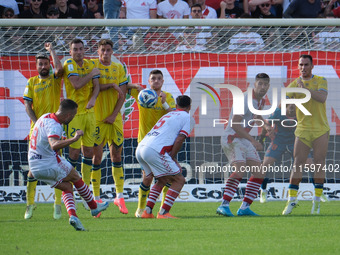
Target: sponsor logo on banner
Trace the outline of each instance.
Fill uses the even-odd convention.
[[[218,184],[195,185],[189,184],[184,186],[176,201],[181,202],[218,202],[222,200],[223,195],[224,185]],[[7,186],[3,187],[0,187],[0,203],[22,203],[26,202],[26,186]],[[288,184],[276,183],[270,183],[268,186],[268,200],[273,201],[288,200]],[[37,186],[35,201],[39,203],[50,203],[54,202],[54,189],[52,189],[48,185],[44,186]],[[123,194],[126,201],[129,202],[138,202],[138,195],[139,185],[125,185]],[[301,184],[298,194],[298,200],[312,200],[314,195],[314,188],[312,184]],[[336,200],[340,199],[340,192],[339,185],[335,184],[325,184],[324,193],[331,200]],[[112,201],[116,196],[115,188],[111,185],[101,185],[101,199],[107,201]],[[233,201],[241,201],[245,192],[245,184],[240,184],[240,185],[234,197]],[[81,198],[75,190],[74,192],[76,200],[80,202]]]

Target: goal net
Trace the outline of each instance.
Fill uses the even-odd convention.
[[[154,68],[160,69],[164,75],[163,89],[171,93],[175,97],[182,94],[190,95],[193,100],[191,114],[196,124],[190,137],[186,141],[178,156],[189,189],[182,194],[183,202],[187,199],[195,201],[218,201],[222,195],[223,184],[231,172],[228,161],[221,148],[220,138],[233,105],[232,95],[228,89],[218,88],[217,84],[227,84],[236,86],[243,92],[254,85],[255,74],[263,72],[271,76],[271,87],[266,97],[266,108],[270,108],[274,92],[280,94],[280,89],[286,86],[298,76],[298,59],[300,54],[309,54],[313,56],[314,64],[313,74],[325,76],[328,82],[327,115],[331,129],[326,163],[327,167],[325,193],[335,199],[338,192],[334,184],[339,182],[340,146],[340,104],[338,99],[340,95],[339,81],[340,69],[340,31],[335,19],[293,20],[256,20],[250,19],[224,20],[53,20],[17,20],[3,20],[0,25],[0,152],[0,202],[17,201],[24,201],[28,167],[27,157],[29,128],[30,122],[25,110],[22,97],[27,80],[37,74],[34,55],[44,51],[43,44],[51,41],[60,59],[65,59],[69,57],[68,43],[75,37],[84,40],[86,51],[86,58],[97,58],[97,42],[103,38],[111,38],[115,44],[113,61],[120,61],[126,68],[130,82],[148,87],[148,74]],[[127,94],[123,110],[125,118],[123,159],[125,175],[125,198],[136,201],[138,189],[142,177],[140,167],[135,157],[138,129],[138,110],[136,100]],[[268,173],[273,198],[284,199],[292,163],[291,154],[285,153],[274,172]],[[107,147],[103,155],[102,168],[102,197],[107,199],[115,196],[110,157]],[[312,174],[304,172],[303,183],[311,183]],[[260,128],[253,128],[250,135],[259,136]],[[266,148],[271,140],[266,139]],[[262,160],[265,152],[260,152]],[[249,177],[249,172],[243,180]]]

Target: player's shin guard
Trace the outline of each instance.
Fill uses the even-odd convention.
[[[73,193],[70,191],[65,191],[63,192],[62,193],[62,197],[66,208],[69,215],[70,216],[74,215],[72,216],[78,217],[76,213],[76,209],[73,197]]]
[[[93,196],[89,188],[84,182],[81,178],[76,182],[75,181],[74,185],[77,190],[79,194],[87,203],[90,208],[91,209],[95,209],[97,208],[97,204],[94,200]]]
[[[259,189],[260,189],[263,179],[252,177],[254,176],[251,176],[248,181],[246,185],[246,189],[244,198],[243,200],[245,203],[252,204],[253,200],[257,197]]]
[[[26,194],[27,201],[27,205],[33,205],[34,203],[35,195],[36,191],[37,181],[35,178],[28,177],[27,180],[27,196]]]
[[[162,210],[163,209],[167,212],[169,212],[171,208],[179,194],[179,192],[170,188],[168,188],[168,191],[167,191],[164,203],[162,206]],[[164,192],[164,189],[163,190]]]
[[[147,186],[142,183],[141,184],[139,188],[138,199],[138,208],[143,209],[144,209],[146,205],[146,201],[150,191],[150,186]]]
[[[121,162],[113,162],[112,165],[112,171],[115,184],[116,188],[117,197],[119,198],[121,197],[118,197],[118,194],[123,194],[124,184],[124,173]]]
[[[314,200],[318,202],[321,201],[321,196],[323,192],[323,184],[319,184],[315,183],[315,193],[313,201]]]
[[[153,209],[154,206],[157,200],[157,199],[161,192],[163,188],[163,186],[160,186],[157,182],[151,189],[147,200],[147,204],[146,205],[152,209]]]
[[[289,188],[288,186],[289,192],[288,190],[289,196],[289,200],[295,200],[297,198],[297,194],[299,189],[299,185],[289,184]]]
[[[55,200],[54,204],[58,205],[62,205],[61,204],[62,191],[59,189],[55,188],[54,190],[55,194]]]
[[[81,170],[82,178],[88,187],[90,184],[91,176],[92,162],[92,158],[82,157]]]
[[[167,193],[171,185],[172,184],[168,183],[163,187],[162,194],[161,208],[163,206]]]
[[[231,201],[234,196],[235,193],[238,187],[240,182],[241,182],[242,178],[239,178],[237,174],[236,173],[232,173],[228,179],[226,183],[225,189],[224,191],[223,200],[230,201]]]
[[[96,200],[100,200],[100,190],[101,174],[101,170],[100,165],[93,165],[93,167],[91,173],[91,179],[93,191],[93,194]]]

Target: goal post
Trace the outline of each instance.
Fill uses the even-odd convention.
[[[221,147],[220,138],[233,104],[232,95],[227,89],[218,88],[217,84],[229,84],[235,86],[244,92],[249,86],[253,86],[255,74],[262,72],[268,73],[271,78],[271,87],[266,98],[266,107],[270,108],[275,87],[279,91],[299,75],[297,67],[300,54],[309,54],[313,56],[314,66],[313,73],[324,77],[328,80],[327,116],[331,129],[326,163],[329,168],[326,177],[326,194],[333,198],[338,198],[336,185],[340,180],[339,168],[340,160],[340,104],[338,99],[340,95],[339,81],[340,73],[340,22],[336,19],[281,19],[169,20],[126,20],[68,19],[64,20],[2,19],[0,26],[0,180],[0,202],[10,202],[23,201],[28,169],[27,154],[28,147],[29,119],[25,111],[22,96],[28,78],[37,75],[34,57],[36,53],[44,51],[43,42],[52,42],[60,59],[65,59],[69,57],[68,43],[74,38],[81,38],[85,42],[86,58],[97,58],[97,42],[103,38],[109,38],[115,41],[114,57],[112,61],[119,61],[125,66],[131,82],[147,86],[148,73],[156,67],[164,73],[164,90],[170,92],[175,97],[181,94],[191,95],[193,101],[191,114],[196,124],[191,136],[186,141],[178,156],[186,181],[185,189],[182,197],[183,201],[219,201],[225,180],[230,173],[230,167]],[[138,188],[141,178],[141,169],[134,155],[137,144],[138,124],[138,110],[135,99],[128,95],[123,108],[125,112],[123,162],[125,173],[125,196],[128,201],[136,201]],[[104,199],[111,199],[115,194],[109,153],[106,147],[103,157],[102,168],[102,195]],[[268,174],[273,199],[284,199],[290,171],[279,171]],[[289,169],[292,163],[290,155],[285,153],[279,165]],[[311,182],[308,174],[304,174],[303,183]],[[251,133],[256,137],[259,133],[259,128],[254,128]],[[52,192],[41,183],[41,190]],[[243,185],[237,195],[242,196]],[[307,193],[313,189],[308,184]]]

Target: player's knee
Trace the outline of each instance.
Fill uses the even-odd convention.
[[[119,154],[114,154],[110,156],[112,157],[111,158],[112,162],[121,162],[121,155]]]

